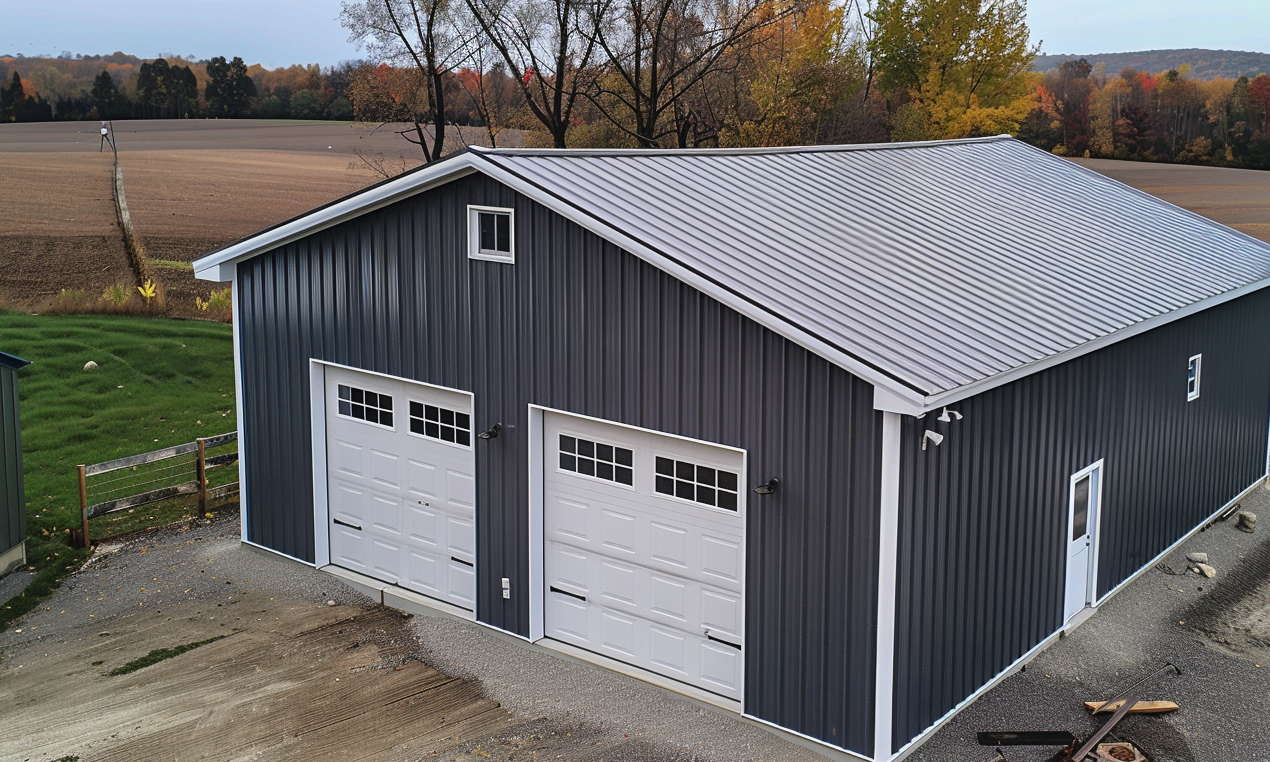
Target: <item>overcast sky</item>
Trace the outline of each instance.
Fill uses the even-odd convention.
[[[56,55],[62,52],[102,54],[119,51],[147,58],[171,53],[203,60],[217,55],[234,56],[272,68],[297,63],[333,64],[359,55],[338,22],[339,0],[123,0],[119,2],[63,0],[59,2],[27,2],[5,13],[0,28],[0,54]],[[1028,18],[1034,41],[1041,40],[1046,53],[1101,53],[1173,48],[1210,48],[1270,53],[1270,0],[1213,0],[1199,4],[1177,0],[1030,0]]]

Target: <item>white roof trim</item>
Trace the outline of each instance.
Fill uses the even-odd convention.
[[[331,204],[230,244],[194,261],[193,267],[196,278],[217,281],[232,280],[232,265],[237,262],[318,232],[453,179],[476,171],[476,163],[486,164],[469,153],[460,155],[374,186]]]
[[[874,385],[874,406],[877,410],[919,416],[962,399],[993,389],[1177,320],[1270,286],[1270,279],[1255,282],[1154,317],[1037,361],[929,397],[798,327],[766,311],[618,229],[584,212],[492,161],[498,155],[546,154],[549,150],[478,149],[474,147],[467,152],[375,186],[210,253],[192,263],[197,278],[218,281],[234,280],[234,264],[476,171],[485,174],[682,281],[789,340]],[[848,147],[818,147],[814,150],[863,150],[917,146],[927,143]],[[777,149],[704,149],[695,153],[770,153]],[[648,155],[643,149],[608,149],[585,153]],[[1009,136],[961,140],[965,143],[996,141]],[[795,148],[785,152],[807,151],[811,149]]]

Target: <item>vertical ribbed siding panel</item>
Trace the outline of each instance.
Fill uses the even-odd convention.
[[[1270,358],[1263,349],[1270,344],[1270,294],[1263,290],[953,405],[965,418],[948,424],[905,417],[902,470],[894,743],[898,749],[1062,625],[1070,475],[1101,459],[1105,460],[1097,590],[1104,595],[1262,476],[1265,470]],[[1193,354],[1202,354],[1200,399],[1186,402],[1186,363]],[[919,441],[927,427],[947,435],[942,444],[922,452]]]
[[[0,553],[6,552],[25,540],[25,502],[18,387],[18,371],[6,366],[0,366]]]
[[[872,386],[781,338],[704,295],[493,181],[474,175],[240,264],[245,405],[250,506],[249,539],[305,560],[313,557],[308,368],[311,357],[474,392],[476,430],[503,423],[499,438],[477,441],[478,620],[512,632],[528,633],[528,407],[533,404],[742,448],[749,452],[749,487],[776,475],[782,484],[773,496],[748,495],[746,712],[856,752],[871,753],[876,612],[880,415],[872,409]],[[516,208],[516,264],[467,260],[467,204]],[[512,599],[501,598],[501,578],[512,580]]]

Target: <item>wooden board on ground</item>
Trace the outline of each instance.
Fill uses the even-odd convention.
[[[1180,709],[1179,705],[1171,701],[1139,701],[1129,710],[1129,714],[1146,714],[1171,712]],[[1120,700],[1099,709],[1104,702],[1084,701],[1086,707],[1097,714],[1114,712],[1124,704],[1124,700]]]

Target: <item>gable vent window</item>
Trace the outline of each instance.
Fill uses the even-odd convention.
[[[1200,398],[1200,380],[1202,355],[1195,355],[1189,359],[1187,382],[1187,402]]]
[[[475,206],[469,206],[469,258],[514,263],[514,222],[512,209]]]
[[[471,428],[469,414],[437,406],[411,400],[409,404],[410,408],[410,432],[439,441],[460,445],[465,447],[470,446]]]
[[[731,511],[738,511],[738,477],[736,473],[683,461],[657,456],[655,466],[655,489],[657,493]]]
[[[633,450],[561,434],[560,439],[560,469],[566,471],[627,486],[633,486]]]
[[[337,389],[339,415],[390,428],[393,428],[393,397],[389,395],[340,384]]]

